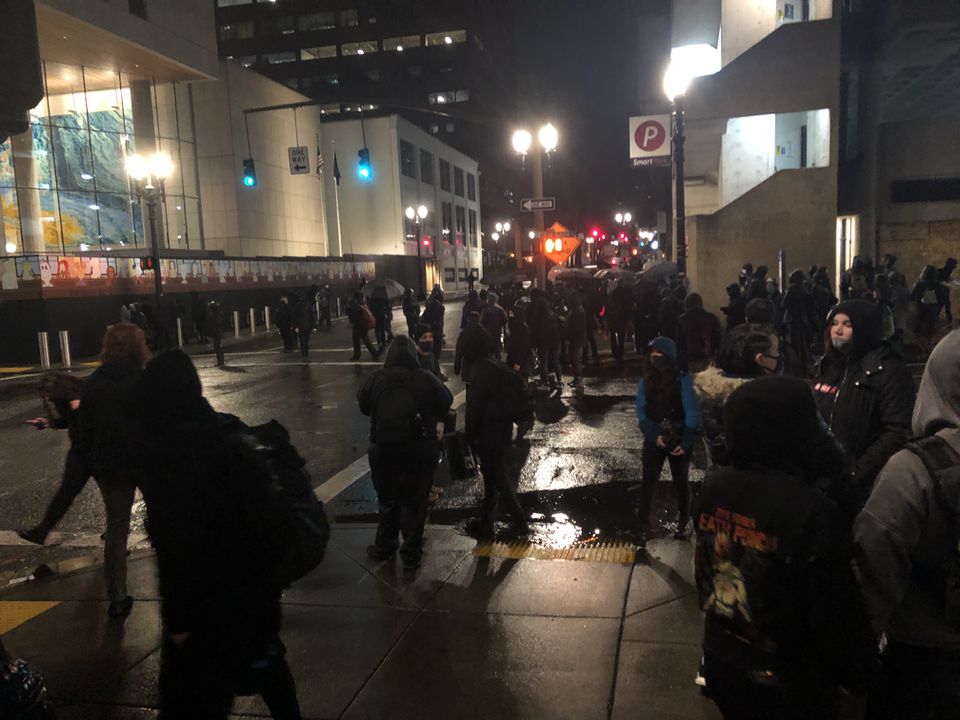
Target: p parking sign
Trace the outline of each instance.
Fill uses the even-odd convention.
[[[666,166],[670,164],[671,152],[670,134],[671,122],[671,115],[630,117],[630,158],[633,166]]]

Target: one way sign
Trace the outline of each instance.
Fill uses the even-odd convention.
[[[547,211],[552,211],[556,210],[556,201],[554,197],[548,198],[526,198],[521,200],[521,212]]]
[[[288,147],[288,153],[290,173],[294,175],[299,174],[307,174],[311,171],[309,169],[308,148],[305,146],[297,146],[295,147]]]

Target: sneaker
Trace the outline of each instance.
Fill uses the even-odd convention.
[[[123,617],[129,615],[132,609],[133,600],[132,596],[128,596],[120,601],[114,601],[110,603],[108,610],[108,615],[113,618]]]
[[[44,545],[47,535],[47,533],[38,527],[35,528],[21,529],[17,531],[17,535],[25,541],[38,545]]]
[[[366,552],[369,558],[379,561],[385,561],[393,559],[396,553],[395,551],[383,548],[375,544],[367,546]]]
[[[402,566],[405,571],[413,571],[417,569],[421,566],[422,562],[422,558],[420,557],[407,556],[402,558]]]

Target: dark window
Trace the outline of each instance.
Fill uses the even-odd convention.
[[[464,244],[466,228],[466,219],[465,208],[460,206],[455,207],[456,221],[456,236],[457,244],[462,245]]]
[[[143,19],[147,19],[147,13],[146,0],[128,0],[128,7],[130,13]]]
[[[331,29],[335,27],[335,15],[333,11],[324,11],[299,16],[298,23],[299,30],[304,32]]]
[[[441,190],[447,191],[449,192],[451,188],[450,173],[450,164],[446,161],[440,158],[439,162],[440,184]],[[445,226],[449,228],[449,225]]]
[[[399,144],[399,149],[401,172],[404,176],[416,179],[416,152],[414,146],[410,143],[400,139]]]
[[[221,40],[238,40],[252,38],[254,35],[254,25],[252,21],[244,21],[246,22],[233,23],[221,25],[219,29],[219,35]]]
[[[466,281],[467,279],[467,269],[465,268],[459,268],[458,273],[459,271],[459,277],[460,281]]]
[[[894,181],[891,185],[891,201],[895,203],[914,203],[952,201],[960,201],[960,177],[935,179]]]
[[[456,269],[451,267],[445,267],[444,270],[444,276],[445,282],[452,283],[456,282]]]
[[[293,16],[277,16],[275,17],[267,17],[260,20],[258,24],[258,33],[266,36],[282,34],[289,34],[296,31],[296,18]]]
[[[461,168],[454,167],[454,191],[457,196],[462,197],[464,196],[464,172]]]
[[[452,204],[447,202],[441,203],[442,219],[442,226],[441,231],[444,242],[450,243],[453,220]]]
[[[262,58],[267,64],[283,64],[296,62],[297,58],[297,54],[296,51],[286,51],[288,52],[268,53],[263,55]]]
[[[478,238],[477,215],[476,210],[468,210],[469,226],[469,242],[471,246],[478,247]]]
[[[429,184],[434,184],[434,156],[426,150],[420,149],[420,177],[422,182]]]
[[[359,25],[359,17],[357,9],[349,9],[339,11],[339,27],[354,27]]]
[[[476,201],[476,179],[475,175],[467,173],[467,196],[469,200]]]

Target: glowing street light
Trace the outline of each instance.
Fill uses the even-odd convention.
[[[513,150],[524,157],[532,144],[532,136],[528,131],[520,129],[514,132],[512,139]]]
[[[148,157],[137,154],[129,155],[126,161],[126,170],[129,177],[133,181],[138,198],[147,202],[154,264],[155,296],[156,309],[159,313],[162,294],[162,286],[159,235],[157,230],[156,209],[158,201],[165,201],[165,192],[164,183],[167,178],[171,177],[174,171],[173,161],[167,153],[157,152]],[[154,186],[155,180],[159,187]]]

